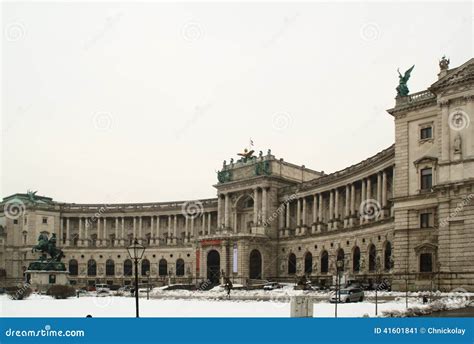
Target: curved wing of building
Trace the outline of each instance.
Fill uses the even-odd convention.
[[[248,155],[224,165],[218,173],[217,198],[187,201],[122,204],[81,204],[58,202],[35,193],[15,194],[3,199],[0,220],[0,278],[12,284],[23,278],[25,267],[37,257],[30,251],[40,234],[56,234],[65,253],[71,283],[78,285],[93,285],[97,283],[128,285],[132,279],[132,265],[125,248],[136,238],[147,247],[139,268],[144,281],[149,279],[156,285],[170,283],[219,283],[224,276],[232,278],[235,283],[250,284],[265,280],[294,281],[303,274],[320,285],[331,285],[338,270],[344,280],[371,284],[382,280],[396,289],[420,290],[433,288],[447,290],[459,287],[474,291],[473,249],[474,231],[474,125],[470,125],[474,111],[474,58],[457,68],[449,69],[444,61],[437,81],[424,91],[397,98],[395,107],[387,111],[394,117],[396,138],[394,145],[357,164],[331,174],[326,174],[276,158],[270,151],[255,156]]]

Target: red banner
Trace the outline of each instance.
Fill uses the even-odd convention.
[[[200,276],[199,275],[200,269],[200,251],[198,248],[196,251],[196,277]]]

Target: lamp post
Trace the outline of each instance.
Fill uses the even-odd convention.
[[[146,271],[147,281],[147,300],[149,300],[149,296],[150,284],[150,270],[148,270]]]
[[[336,291],[335,310],[335,318],[337,318],[337,306],[340,299],[339,289],[340,285],[340,271],[343,269],[344,265],[344,261],[342,260],[337,260],[336,263]]]
[[[135,268],[135,292],[136,314],[137,319],[139,316],[139,304],[138,281],[138,263],[141,259],[142,258],[145,251],[145,247],[139,243],[137,239],[135,239],[133,243],[133,244],[126,248],[130,257],[134,262]]]
[[[380,256],[377,256],[376,259],[376,279],[375,298],[375,314],[377,317],[378,313],[378,290],[380,286],[379,280],[380,268],[381,270]]]

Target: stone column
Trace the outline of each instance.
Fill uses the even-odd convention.
[[[339,190],[336,188],[334,191],[334,216],[335,220],[333,224],[333,227],[334,229],[338,228],[339,224]]]
[[[262,222],[267,222],[267,189],[268,188],[264,187],[262,189]]]
[[[305,226],[307,225],[306,216],[307,218],[306,207],[306,199],[307,198],[303,197],[302,202],[302,225]]]
[[[285,206],[286,212],[286,229],[289,229],[290,227],[290,201],[288,201]]]
[[[300,198],[297,199],[296,210],[296,220],[297,224],[296,226],[298,229],[301,225],[301,202]]]
[[[155,235],[154,222],[154,217],[153,214],[150,218],[150,234],[151,242],[155,243],[154,242]]]
[[[229,197],[230,196],[229,193],[226,193],[225,196],[225,205],[224,203],[225,209],[225,214],[224,225],[226,229],[229,228],[230,224],[229,219],[229,208],[230,204]]]
[[[349,205],[350,193],[350,189],[349,185],[346,185],[345,190],[345,196],[344,215],[344,228],[347,228],[349,225]]]
[[[156,238],[158,238],[158,242],[159,244],[160,240],[162,237],[160,226],[160,217],[161,216],[157,215],[156,220],[156,228],[155,241],[156,243]]]
[[[115,217],[115,238],[114,245],[118,245],[119,241],[118,230],[118,217]]]
[[[328,225],[328,229],[332,229],[332,223],[334,219],[334,190],[331,190],[330,192],[329,205],[329,214]]]
[[[188,220],[189,220],[188,216],[185,215],[184,218],[185,216],[185,242],[188,242]]]
[[[378,173],[377,174],[377,201],[380,206],[382,206],[382,173],[380,172]]]
[[[137,235],[136,230],[136,218],[137,217],[133,216],[133,236],[134,240],[136,237],[136,233]]]
[[[221,194],[218,194],[217,200],[218,198],[217,213],[217,223],[218,231],[221,228],[222,224],[222,205]]]
[[[101,240],[102,238],[100,228],[101,230],[101,219],[99,216],[97,219],[97,236],[96,245],[99,246],[101,245]]]
[[[315,193],[313,196],[313,201],[312,218],[312,231],[314,232],[316,231],[317,215],[317,196]]]
[[[68,218],[66,218],[66,245],[69,246],[71,245],[70,236],[70,219]]]
[[[211,214],[212,215],[210,211],[208,214],[208,220],[207,224],[208,228],[208,235],[212,234],[211,233],[211,222],[212,218]]]
[[[279,212],[278,227],[279,230],[284,228],[285,224],[285,207],[284,203],[282,204],[281,204],[279,208],[281,211]]]
[[[366,183],[365,179],[362,179],[361,183],[361,203],[364,203],[366,198]],[[364,214],[359,214],[361,224],[365,222],[364,218],[361,216]]]
[[[367,178],[367,195],[366,200],[372,199],[372,187],[371,178],[369,178],[371,177]]]
[[[143,241],[143,232],[142,234],[143,220],[142,222],[143,217],[141,215],[139,218],[139,224],[138,233],[139,239],[139,243],[142,243]]]
[[[121,217],[121,244],[124,245],[125,245],[125,218],[123,217]]]
[[[89,246],[89,238],[90,240],[89,233],[89,223],[86,219],[84,222],[85,228],[85,242],[84,240],[85,246]]]
[[[349,226],[352,227],[353,227],[354,223],[355,207],[355,183],[353,183],[351,184],[350,201],[350,213]]]
[[[174,215],[173,233],[173,243],[177,243],[177,215]]]
[[[107,231],[107,222],[105,217],[104,216],[103,222],[103,226],[102,230],[103,242],[102,240],[103,245],[107,245],[108,234]]]
[[[382,199],[381,204],[383,209],[382,214],[382,218],[385,217],[386,213],[384,212],[386,212],[385,208],[387,207],[387,172],[384,170],[382,174],[382,190],[381,195]]]
[[[194,229],[194,217],[191,217],[190,231],[192,235],[195,239],[198,237],[195,232]]]
[[[201,219],[201,227],[202,235],[206,235],[206,226],[205,219],[206,221],[205,214],[202,214]]]
[[[254,191],[254,226],[257,226],[258,224],[258,213],[259,209],[258,205],[259,201],[258,196],[258,188],[255,188]]]
[[[79,238],[78,242],[83,239],[83,235],[82,222],[82,217],[79,217],[78,234],[78,240]]]
[[[169,215],[168,218],[168,237],[167,242],[168,244],[172,242],[171,237],[171,215]]]
[[[323,206],[323,195],[321,192],[319,195],[318,218],[318,231],[319,231],[323,228],[321,228],[323,220],[323,214],[322,216]]]

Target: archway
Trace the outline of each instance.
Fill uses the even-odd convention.
[[[252,279],[262,279],[262,259],[261,254],[257,249],[253,249],[250,254],[249,269],[249,278]]]
[[[297,269],[296,255],[294,253],[290,253],[290,254],[288,257],[288,274],[295,274]]]
[[[313,269],[313,261],[311,252],[307,252],[304,258],[304,270],[305,274],[311,274]]]
[[[220,273],[220,256],[219,252],[215,250],[212,250],[208,252],[207,259],[207,278],[211,283],[215,284],[219,283]]]

